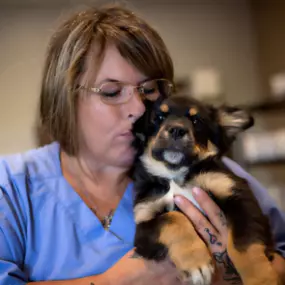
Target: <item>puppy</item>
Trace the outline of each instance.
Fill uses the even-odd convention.
[[[135,194],[134,209],[136,225],[135,245],[137,254],[146,259],[159,261],[169,257],[180,273],[182,281],[197,285],[210,284],[214,270],[212,257],[206,245],[196,233],[192,224],[175,206],[173,198],[175,194],[184,195],[195,203],[192,194],[193,185],[202,188],[209,194],[225,214],[228,227],[228,240],[227,247],[228,253],[245,285],[278,285],[278,278],[271,265],[271,261],[274,256],[274,244],[268,219],[263,213],[246,181],[232,173],[221,161],[222,156],[227,152],[238,134],[253,125],[253,118],[245,111],[237,108],[224,106],[219,108],[209,106],[188,97],[172,97],[156,102],[149,114],[144,126],[140,125],[141,133],[136,133],[136,144],[139,159],[135,164],[133,171]]]

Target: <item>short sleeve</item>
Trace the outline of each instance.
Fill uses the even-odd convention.
[[[285,259],[285,213],[277,205],[273,199],[269,194],[264,186],[260,183],[252,176],[236,163],[228,158],[223,158],[223,161],[227,167],[233,171],[236,175],[247,180],[249,185],[257,199],[263,211],[269,218],[273,233],[276,245],[276,249]]]
[[[0,186],[0,285],[22,285],[27,283],[29,279],[25,275],[23,266],[24,262],[24,240],[23,223],[21,218],[18,213],[13,209],[15,209],[14,205],[15,201],[13,195],[12,197],[7,193],[11,192],[8,186],[6,187]]]

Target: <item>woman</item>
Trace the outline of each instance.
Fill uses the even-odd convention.
[[[130,11],[117,7],[90,9],[74,15],[61,25],[51,40],[44,70],[40,103],[40,118],[44,129],[55,142],[44,147],[21,154],[4,157],[0,160],[0,284],[70,284],[180,284],[175,269],[168,260],[157,265],[133,257],[133,240],[135,227],[132,208],[132,184],[127,174],[133,162],[135,152],[131,145],[133,138],[131,132],[134,122],[145,113],[145,102],[154,101],[160,96],[167,96],[173,80],[173,68],[171,59],[161,38],[148,24]],[[216,284],[229,284],[238,277],[226,254],[226,242],[227,230],[220,211],[201,189],[196,198],[210,218],[208,222],[188,201],[182,200],[177,203],[194,224],[198,231],[208,244],[216,260],[219,274]],[[240,169],[231,160],[226,160],[233,170],[248,178],[265,211],[270,215],[280,252],[285,239],[277,229],[277,225],[284,225],[284,217],[254,179]],[[208,236],[214,234],[216,239],[223,244],[218,247]],[[204,232],[206,226],[210,231]]]

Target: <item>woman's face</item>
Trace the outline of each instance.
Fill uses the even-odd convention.
[[[145,108],[143,103],[138,93],[135,89],[129,89],[134,93],[128,102],[118,105],[109,105],[103,102],[98,94],[94,93],[88,93],[88,96],[80,96],[78,104],[78,121],[80,140],[80,152],[92,163],[103,166],[128,167],[132,164],[135,153],[131,145],[133,138],[131,131],[134,122],[143,115]],[[93,87],[98,87],[103,82],[114,80],[121,82],[127,82],[131,85],[136,86],[148,78],[127,62],[120,54],[115,46],[106,46],[105,55],[93,83]],[[82,84],[84,86],[84,75]]]

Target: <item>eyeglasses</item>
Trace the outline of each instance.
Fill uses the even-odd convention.
[[[116,81],[110,81],[102,83],[101,86],[88,88],[89,87],[79,86],[82,88],[92,93],[100,95],[102,101],[107,104],[112,105],[124,104],[130,100],[134,92],[135,91],[139,93],[143,100],[155,101],[161,96],[168,97],[171,93],[173,88],[173,84],[169,80],[165,79],[155,79],[149,80],[144,82],[138,86],[134,86],[127,83]]]

